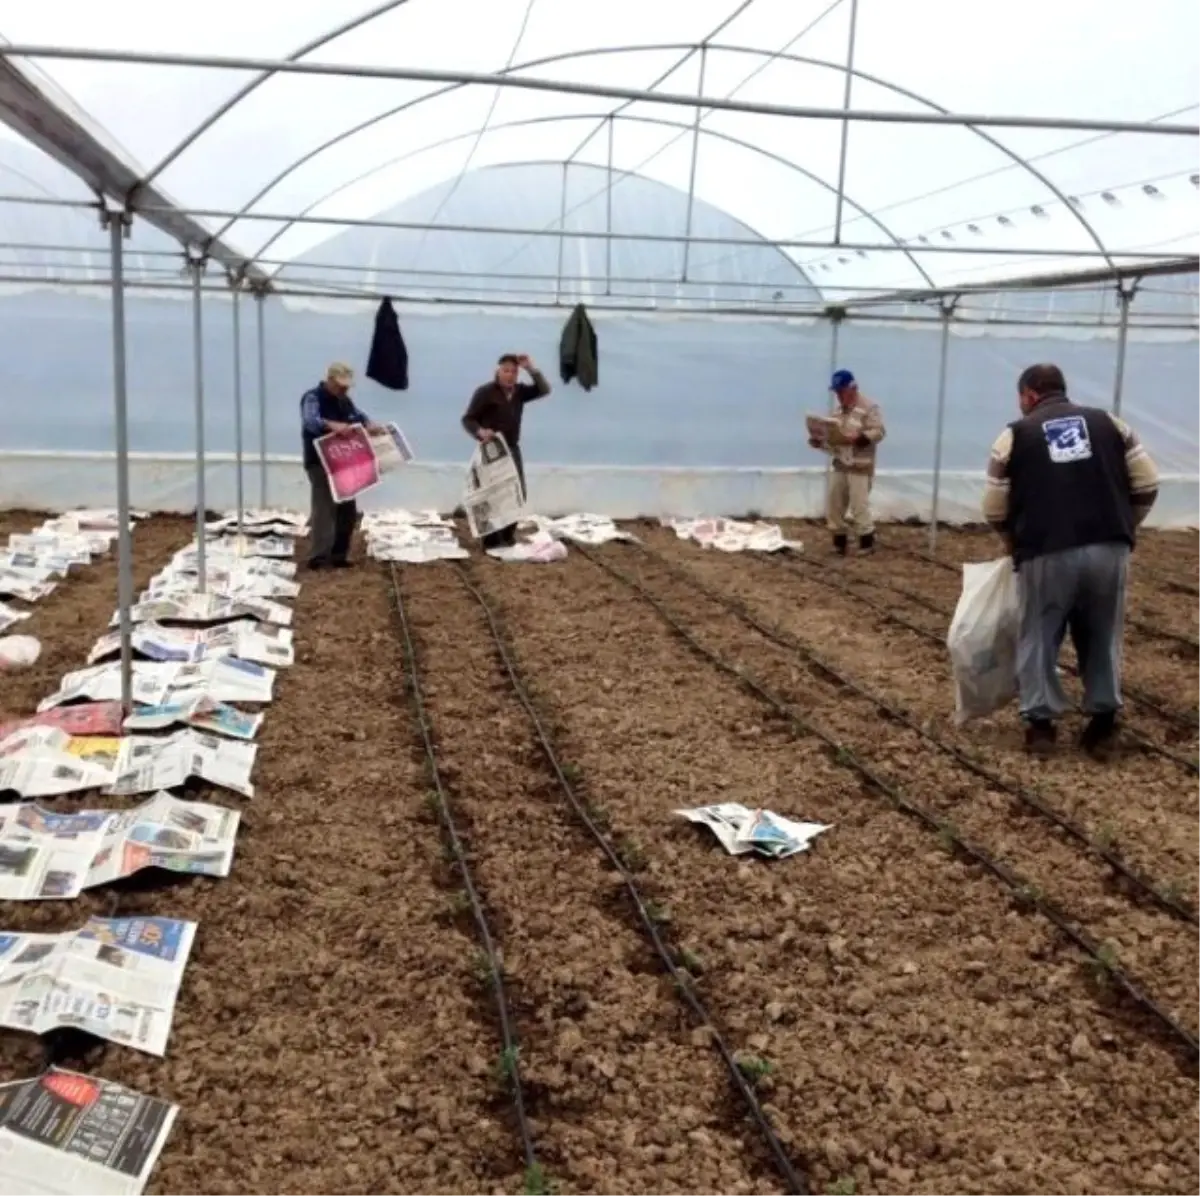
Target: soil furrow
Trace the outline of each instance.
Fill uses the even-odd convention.
[[[1104,1008],[1080,959],[1047,924],[1015,913],[1001,888],[940,850],[933,837],[869,792],[812,739],[794,738],[736,685],[699,659],[627,588],[574,555],[566,565],[549,569],[489,566],[487,588],[500,597],[522,661],[539,680],[540,698],[558,711],[558,736],[588,778],[591,798],[610,811],[615,831],[639,843],[674,930],[702,966],[701,991],[707,1005],[773,1067],[766,1081],[783,1140],[807,1155],[815,1185],[858,1191],[1188,1190],[1196,1184],[1190,1092],[1170,1057]],[[676,807],[736,800],[834,824],[809,853],[781,862],[728,858],[704,836],[671,815]],[[625,569],[635,550],[598,550]]]
[[[749,1130],[729,1117],[729,1081],[703,1035],[697,1035],[642,937],[631,924],[617,876],[575,823],[497,656],[483,614],[449,565],[404,569],[402,587],[420,659],[425,702],[435,730],[439,767],[456,819],[465,826],[472,868],[494,921],[521,1041],[521,1070],[539,1158],[556,1191],[779,1191],[775,1178],[748,1155],[742,1140]]]

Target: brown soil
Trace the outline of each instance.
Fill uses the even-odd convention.
[[[811,738],[796,735],[673,635],[651,608],[575,550],[563,565],[522,567],[472,560],[469,571],[500,610],[531,688],[588,800],[608,814],[614,837],[642,857],[637,877],[699,973],[698,990],[731,1045],[771,1064],[759,1092],[789,1153],[810,1174],[814,1190],[1000,1192],[1197,1191],[1196,1071],[1108,992],[1056,932],[863,785]],[[295,608],[297,665],[282,672],[261,733],[254,802],[206,793],[246,811],[231,878],[123,893],[120,909],[194,918],[200,925],[165,1060],[110,1047],[92,1069],[183,1106],[150,1190],[230,1192],[520,1191],[526,1177],[498,1071],[500,1042],[473,935],[428,802],[386,571],[370,563],[345,573],[306,575]],[[694,1029],[631,922],[612,872],[565,807],[492,650],[485,621],[449,564],[400,569],[446,789],[504,957],[536,1145],[550,1181],[560,1191],[780,1191],[704,1034]],[[735,661],[1058,899],[1194,1030],[1197,999],[1195,932],[1108,886],[1103,869],[936,752],[627,547],[598,550],[676,610],[699,639]],[[1132,754],[1106,772],[1067,753],[1030,773],[1006,723],[957,733],[945,719],[952,700],[944,653],[830,590],[767,561],[711,555],[654,531],[646,539],[715,587],[745,602],[1014,779],[1029,779],[1093,829],[1110,822],[1122,847],[1148,870],[1196,895],[1195,782],[1168,761]],[[112,556],[55,591],[27,625],[54,662],[5,685],[4,709],[24,715],[85,657],[116,603]],[[672,809],[732,799],[834,824],[807,855],[780,862],[730,859]],[[4,930],[62,930],[109,906],[104,890],[68,903],[6,905]],[[849,568],[897,578],[952,607],[957,583],[931,565],[884,554]],[[1183,709],[1196,705],[1195,663],[1164,655],[1151,673],[1138,644],[1129,662]],[[136,532],[140,583],[188,538],[186,521],[156,519]],[[1,1080],[31,1074],[39,1058],[29,1037],[0,1035]],[[1195,634],[1194,610],[1137,581],[1133,607],[1162,601],[1162,621]],[[1194,536],[1187,565],[1149,536],[1139,555],[1194,577]],[[964,553],[991,556],[981,536]]]

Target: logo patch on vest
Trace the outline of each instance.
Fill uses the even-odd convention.
[[[1093,455],[1089,432],[1085,418],[1078,415],[1071,415],[1047,420],[1042,425],[1042,429],[1048,449],[1051,462],[1058,464],[1089,460]]]

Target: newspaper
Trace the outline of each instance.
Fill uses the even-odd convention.
[[[140,1196],[173,1126],[179,1107],[109,1081],[52,1067],[36,1077],[0,1083],[0,1193],[45,1196]]]
[[[503,436],[497,435],[488,441],[477,445],[468,470],[465,491],[462,501],[471,534],[477,539],[520,522],[525,516],[525,501],[515,463]]]
[[[206,542],[206,554],[224,555],[239,559],[265,558],[287,559],[295,555],[295,542],[291,536],[268,535],[239,537],[235,534],[224,533],[217,536],[208,538]],[[193,544],[176,555],[178,560],[195,562],[198,555]]]
[[[95,759],[90,760],[70,751],[71,736],[59,728],[34,725],[17,731],[0,741],[0,793],[11,792],[23,798],[46,798],[105,787],[113,781],[116,774],[110,765]]]
[[[144,706],[136,708],[124,721],[124,729],[131,732],[160,730],[179,725],[189,726],[199,730],[243,740],[254,739],[265,717],[260,713],[248,713],[226,704],[214,701],[199,693],[181,700],[172,701],[159,706]]]
[[[571,541],[585,545],[596,546],[615,541],[636,542],[636,537],[618,527],[610,517],[594,514],[583,513],[563,516],[553,519],[542,516],[531,516],[532,520],[539,529],[558,539]]]
[[[808,414],[805,418],[806,427],[809,437],[819,441],[823,447],[834,449],[851,446],[852,442],[843,433],[840,421],[836,416],[812,414]]]
[[[19,610],[0,601],[0,633],[4,632],[17,623],[31,617],[31,612]]]
[[[376,560],[410,563],[421,563],[439,560],[468,558],[469,553],[460,543],[453,527],[420,525],[415,524],[393,525],[369,529],[365,533],[368,554]]]
[[[245,621],[237,621],[210,628],[165,627],[155,623],[141,623],[132,628],[131,649],[148,660],[189,663],[217,656],[235,656],[240,659],[278,667],[289,667],[295,662],[291,630]],[[120,653],[121,639],[119,631],[111,631],[102,636],[89,652],[88,662],[93,663]]]
[[[41,701],[38,706],[39,713],[79,699],[101,702],[121,700],[121,663],[117,661],[70,672],[63,677],[58,690]],[[180,666],[172,662],[135,662],[133,666],[132,695],[136,702],[153,705],[160,704],[165,698]]]
[[[133,698],[136,703],[152,706],[162,705],[170,695],[181,696],[185,690],[189,697],[202,693],[214,701],[264,703],[271,702],[276,673],[273,669],[258,663],[226,655],[191,663],[134,661],[132,670]],[[38,707],[39,713],[81,698],[96,702],[121,700],[121,668],[119,660],[68,673],[61,681],[59,690],[42,700]]]
[[[161,1057],[165,1052],[178,991],[196,929],[195,923],[158,917],[91,918],[80,930],[63,934],[0,934],[0,1024],[41,1035],[66,1026]]]
[[[257,745],[208,734],[188,728],[164,737],[131,735],[121,739],[115,779],[105,792],[124,796],[182,787],[193,776],[249,798],[255,796],[250,777],[257,751]]]
[[[220,703],[236,702],[260,704],[269,703],[272,699],[276,672],[267,666],[233,657],[214,657],[198,662],[176,667],[167,696],[170,701],[181,702],[201,695]],[[144,704],[154,706],[163,704],[163,700]]]
[[[0,566],[0,597],[18,598],[27,602],[35,602],[47,596],[57,588],[57,582],[45,580],[36,580],[28,571]]]
[[[40,551],[26,550],[0,552],[0,569],[10,570],[18,573],[34,582],[44,582],[66,578],[72,565],[76,563],[69,554]]]
[[[179,873],[225,877],[230,873],[240,812],[211,804],[181,800],[161,791],[144,804],[126,811],[96,810],[61,813],[28,803],[0,808],[0,900],[40,900],[73,899],[83,891],[119,880],[151,867]]]
[[[488,555],[496,559],[507,562],[552,563],[566,559],[568,555],[567,548],[562,542],[543,530],[537,530],[531,538],[519,540],[511,545],[495,547],[486,550]]]
[[[286,627],[292,625],[293,611],[282,603],[263,598],[245,597],[232,598],[211,593],[171,594],[145,595],[130,609],[133,623],[163,621],[198,624],[212,624],[243,618]],[[114,612],[109,627],[119,626],[119,612]]]
[[[19,730],[35,726],[59,727],[72,736],[117,736],[121,734],[123,714],[120,700],[105,702],[95,702],[55,708],[30,717],[0,724],[0,741]]]
[[[280,509],[243,510],[241,521],[243,534],[255,536],[264,535],[302,537],[308,534],[308,519],[301,514]],[[238,530],[238,513],[234,511],[206,523],[205,528],[206,533],[217,533]]]
[[[379,432],[370,432],[363,426],[357,424],[344,433],[325,435],[314,440],[314,447],[327,476],[334,501],[339,503],[351,500],[378,484],[382,476],[412,460],[413,452],[404,434],[395,423],[383,424]]]
[[[752,551],[756,552],[803,551],[803,542],[786,539],[779,525],[760,521],[743,521],[725,518],[678,518],[666,517],[661,520],[661,525],[671,528],[679,539],[691,539],[701,546],[727,552]]]
[[[752,809],[738,803],[721,803],[697,808],[675,810],[677,815],[711,830],[726,851],[732,855],[754,853],[774,859],[781,859],[806,850],[817,835],[830,828],[824,824],[797,822],[761,808]]]

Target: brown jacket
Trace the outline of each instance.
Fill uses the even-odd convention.
[[[831,457],[833,469],[840,471],[873,475],[875,470],[877,445],[884,439],[886,433],[879,405],[860,392],[850,410],[843,410],[839,404],[834,414],[843,438],[852,441],[864,435],[870,443],[864,445],[832,446],[827,449]]]

